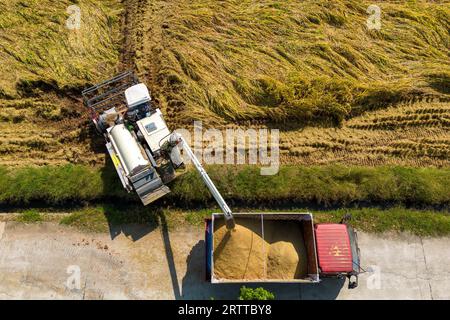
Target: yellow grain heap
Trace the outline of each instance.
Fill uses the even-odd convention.
[[[228,231],[222,221],[217,222],[214,235],[214,268],[216,277],[222,279],[241,279],[250,280],[273,279],[301,279],[307,274],[307,255],[301,230],[299,224],[291,221],[264,220],[264,239],[262,238],[261,221],[257,219],[247,219],[237,218],[235,231]]]

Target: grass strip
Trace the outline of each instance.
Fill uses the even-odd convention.
[[[281,167],[279,173],[273,176],[261,176],[259,168],[255,166],[210,166],[206,169],[226,200],[249,205],[300,204],[304,206],[316,205],[325,206],[344,206],[355,203],[376,204],[393,204],[413,206],[442,206],[447,207],[450,202],[450,193],[448,189],[450,182],[450,170],[433,168],[384,167],[350,167],[335,165],[310,167],[287,165]],[[101,169],[77,165],[29,167],[10,169],[0,166],[0,203],[7,205],[22,205],[36,201],[51,205],[71,202],[110,201],[116,203],[125,201],[138,202],[137,196],[132,193],[128,194],[123,189],[113,168],[109,166]],[[204,205],[213,203],[213,199],[196,171],[190,168],[170,186],[172,193],[161,201],[186,204],[196,203]]]
[[[339,222],[346,213],[350,213],[352,217],[351,223],[356,229],[370,233],[395,232],[409,232],[415,235],[424,236],[450,236],[450,212],[446,211],[418,210],[395,207],[390,209],[370,208],[345,208],[334,210],[310,210],[306,208],[298,208],[286,210],[292,212],[313,212],[315,223]],[[170,229],[186,225],[201,226],[205,218],[210,217],[213,212],[219,212],[219,210],[209,209],[199,210],[163,209],[143,208],[138,206],[126,208],[115,207],[108,205],[103,205],[75,211],[61,219],[61,224],[73,226],[85,231],[96,232],[108,232],[111,226],[134,223],[141,224],[146,224],[153,227],[160,225],[161,221],[165,221]],[[238,212],[263,212],[256,210],[243,208]],[[277,210],[266,210],[266,212],[277,212]]]

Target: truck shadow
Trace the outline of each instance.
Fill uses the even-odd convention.
[[[205,241],[201,239],[192,249],[187,259],[187,268],[186,273],[182,281],[182,293],[180,298],[190,300],[199,299],[204,300],[215,299],[219,300],[226,299],[238,299],[240,289],[243,284],[212,284],[204,278],[206,273],[205,258]],[[246,284],[246,287],[254,288],[261,287],[274,293],[277,300],[297,300],[301,299],[312,300],[335,300],[344,286],[345,280],[341,279],[324,279],[320,284],[288,284],[270,283],[258,284],[256,283]]]

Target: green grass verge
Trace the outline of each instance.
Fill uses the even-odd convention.
[[[34,209],[30,209],[20,213],[16,220],[20,222],[30,223],[39,222],[43,221],[43,217],[41,215],[38,210]]]
[[[225,198],[251,203],[276,204],[282,202],[327,205],[346,205],[353,202],[386,203],[404,203],[422,205],[435,205],[448,204],[450,200],[448,189],[450,182],[450,169],[391,167],[349,167],[333,165],[329,166],[309,167],[287,165],[281,167],[279,173],[273,176],[260,176],[259,168],[252,166],[232,167],[214,166],[206,169]],[[177,181],[173,188],[174,193],[185,201],[211,201],[211,196],[195,171],[190,171]]]
[[[63,217],[60,222],[61,224],[74,226],[80,229],[92,232],[107,232],[111,226],[115,225],[132,223],[149,225],[155,227],[159,225],[159,218],[162,211],[157,209],[152,209],[141,207],[132,207],[127,210],[125,206],[121,207],[117,207],[109,205],[103,205],[101,206],[87,207],[80,210],[77,210],[68,215]]]
[[[439,236],[450,235],[450,211],[420,210],[408,209],[401,207],[394,207],[389,209],[369,208],[345,208],[330,210],[317,210],[305,208],[298,208],[281,211],[286,212],[313,212],[315,223],[320,223],[333,222],[338,223],[346,213],[350,213],[352,216],[351,224],[356,228],[368,232],[378,233],[390,231],[399,232],[410,232],[416,235],[427,236]],[[189,223],[195,225],[201,225],[205,218],[209,217],[214,212],[221,212],[217,209],[215,210],[189,211],[185,213],[185,220]],[[255,210],[246,208],[238,211],[241,212],[276,212],[280,210]]]
[[[82,230],[93,232],[107,232],[109,226],[107,218],[104,211],[99,207],[95,207],[91,208],[87,208],[79,211],[74,212],[67,216],[61,219],[60,224],[74,226]]]
[[[287,165],[281,167],[279,173],[273,176],[261,176],[257,166],[211,166],[206,169],[225,199],[241,204],[261,205],[263,206],[284,204],[332,206],[343,206],[353,203],[376,204],[405,204],[419,207],[428,206],[448,206],[450,199],[448,188],[450,184],[450,169],[391,167],[354,167],[336,166],[308,167]],[[139,201],[133,193],[128,194],[124,191],[113,168],[94,169],[89,167],[73,165],[53,166],[8,169],[0,166],[0,203],[18,205],[39,201],[50,205],[70,202],[97,201],[107,200],[116,203],[123,201]],[[215,202],[196,171],[191,168],[170,186],[173,192],[162,201],[186,204],[196,203],[204,205]]]
[[[351,224],[359,230],[375,233],[391,231],[398,232],[409,232],[416,235],[425,236],[450,236],[450,211],[414,210],[401,207],[395,207],[390,209],[368,208],[356,208],[329,210],[322,211],[318,210],[310,210],[306,208],[298,208],[281,211],[286,212],[313,212],[315,223],[339,222],[346,213],[350,213],[352,217]],[[96,232],[107,232],[110,226],[124,224],[145,224],[155,227],[161,225],[162,216],[170,229],[185,225],[201,226],[206,218],[210,217],[213,212],[221,212],[217,209],[192,210],[143,208],[139,206],[123,207],[97,206],[75,211],[61,219],[61,224],[73,226],[85,231]],[[277,210],[255,210],[247,208],[243,208],[235,212],[277,212]]]
[[[450,235],[450,211],[439,212],[426,210],[412,210],[399,207],[389,209],[381,210],[374,208],[350,209],[351,210],[343,209],[325,212],[317,212],[314,216],[316,222],[339,222],[345,213],[351,213],[352,217],[352,225],[361,230],[368,232],[380,233],[388,231],[403,232],[410,232],[416,235],[425,236],[441,236]]]

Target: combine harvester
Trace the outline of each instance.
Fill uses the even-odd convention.
[[[235,228],[235,220],[230,209],[202,166],[182,136],[169,130],[159,109],[153,107],[149,91],[145,84],[140,83],[132,71],[127,71],[87,89],[82,92],[85,106],[90,110],[92,120],[98,132],[104,136],[107,149],[123,186],[128,192],[135,191],[145,206],[171,192],[167,184],[176,178],[176,170],[184,165],[180,147],[190,159],[220,207],[224,214],[215,214],[206,221],[206,261],[208,278],[212,283],[233,282],[255,282],[251,279],[234,280],[225,278],[219,279],[214,274],[214,238],[215,224],[224,219],[229,232]],[[349,287],[357,287],[357,277],[360,271],[359,252],[355,231],[345,223],[339,224],[321,224],[313,225],[312,214],[256,214],[248,213],[237,215],[245,219],[253,219],[260,222],[262,234],[264,234],[264,220],[283,220],[298,224],[307,252],[307,262],[308,275],[301,279],[263,279],[257,282],[320,282],[319,276],[331,277],[356,277],[350,282]],[[278,230],[279,234],[283,234],[283,230]]]

